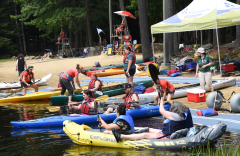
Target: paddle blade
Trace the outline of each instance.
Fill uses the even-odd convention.
[[[50,111],[48,112],[56,112],[60,110],[60,107],[58,106],[51,106],[46,108]]]
[[[46,80],[50,78],[52,75],[52,73],[51,73],[47,75],[42,78],[42,80]]]
[[[94,101],[99,102],[104,102],[108,101],[109,97],[108,95],[104,95],[102,96],[101,96],[95,99]]]
[[[159,72],[157,68],[154,64],[149,64],[148,67],[150,75],[153,81],[156,83],[156,81],[158,78],[158,74]]]

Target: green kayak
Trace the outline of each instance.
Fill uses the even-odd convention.
[[[123,84],[119,84],[121,85],[116,85],[105,87],[103,87],[103,91],[102,91],[104,95],[114,96],[116,95],[123,94],[125,93],[123,88]],[[50,97],[50,98],[52,105],[59,105],[64,104],[68,102],[68,95],[63,95],[65,96],[54,96]],[[146,88],[149,87],[153,86],[153,84],[151,80],[148,80],[144,81],[139,81],[134,84],[140,84],[146,87]],[[83,99],[83,97],[81,93],[77,93],[79,94],[74,94],[72,100],[73,101],[82,101]],[[98,97],[103,95],[100,95],[96,93],[95,92],[95,97]]]

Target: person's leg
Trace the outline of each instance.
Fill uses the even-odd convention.
[[[206,76],[206,81],[207,87],[211,90],[209,91],[214,92],[214,90],[212,84],[212,76],[211,72],[207,72],[205,78]]]
[[[26,95],[26,88],[24,88],[23,91],[23,95]]]
[[[169,93],[167,95],[167,102],[172,105],[173,101],[171,100],[173,96],[173,94]]]
[[[133,78],[136,72],[136,68],[132,69],[130,69],[129,72],[130,77],[129,78],[129,85],[130,83],[133,87]]]
[[[31,84],[33,85],[29,86],[35,89],[35,92],[38,92],[38,86],[35,84]]]
[[[133,134],[129,135],[125,135],[121,134],[121,139],[135,140],[146,139],[156,139],[156,135],[158,134],[149,132],[147,133]]]
[[[158,94],[154,96],[154,104],[158,104],[159,95]]]
[[[205,78],[204,73],[200,72],[199,73],[199,77],[200,85],[203,90],[205,90]]]
[[[130,76],[128,79],[128,83],[132,85],[133,87],[133,76]]]

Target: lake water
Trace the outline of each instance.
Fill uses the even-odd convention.
[[[118,156],[123,155],[137,156],[142,155],[176,155],[176,153],[181,153],[181,151],[169,151],[147,150],[123,149],[100,147],[86,146],[82,146],[74,144],[64,132],[62,127],[53,128],[37,129],[15,129],[11,126],[10,121],[14,121],[44,117],[56,115],[60,114],[57,112],[49,112],[47,108],[49,105],[48,101],[41,102],[14,104],[0,104],[0,156],[17,156],[21,155],[36,156],[57,156],[66,155],[64,156],[79,155],[101,155],[105,156],[110,155]],[[213,149],[213,150],[221,145],[225,142],[226,145],[231,144],[236,148],[240,141],[240,137],[239,133],[230,132],[226,132]],[[164,122],[160,119],[147,118],[149,119],[143,119],[135,120],[135,126],[148,126],[154,128],[156,128]],[[98,125],[90,125],[95,127]]]

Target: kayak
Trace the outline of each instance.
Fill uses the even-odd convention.
[[[123,67],[115,67],[108,69],[104,69],[91,71],[87,71],[86,73],[89,78],[92,74],[95,74],[100,77],[105,76],[113,75],[124,74],[125,72],[123,71]],[[153,61],[148,61],[150,62],[138,63],[135,65],[139,66],[139,69],[144,69],[146,65],[147,66],[149,64],[155,62]],[[115,70],[110,70],[110,69],[114,69]],[[119,70],[121,71],[116,71]]]
[[[66,116],[62,115],[60,116],[55,116],[51,117],[41,118],[35,120],[21,121],[11,121],[12,126],[14,126],[14,128],[32,128],[47,127],[62,126],[64,121],[67,120],[71,120],[79,124],[91,124],[98,123],[97,119],[97,115],[81,116]],[[144,105],[139,108],[131,109],[132,110],[127,110],[127,113],[134,119],[144,118],[149,117],[158,116],[160,115],[159,110],[159,106],[154,106]],[[108,114],[99,114],[99,115],[103,120],[107,122],[112,122],[115,118],[116,120],[116,113],[110,113]],[[163,106],[166,110],[170,110],[170,106],[171,105],[167,104]]]
[[[115,96],[115,95],[124,94],[124,91],[123,84],[119,84],[121,85],[115,85],[107,87],[103,87],[102,89],[103,89],[102,91],[103,95]],[[51,103],[54,105],[67,103],[68,101],[68,95],[64,95],[66,96],[54,96],[50,97]],[[151,80],[148,80],[144,81],[139,81],[134,84],[140,84],[146,87],[147,89],[147,87],[151,87],[153,84]],[[83,98],[82,94],[76,93],[78,94],[73,95],[72,100],[73,101],[82,101],[83,99]],[[96,97],[103,96],[99,94],[100,93],[95,93],[95,97]]]
[[[217,141],[226,131],[227,125],[221,122],[211,127],[207,127],[203,128],[196,134],[191,136],[186,136],[189,129],[180,130],[174,133],[169,137],[172,139],[143,139],[134,141],[132,140],[122,140],[117,143],[114,135],[101,132],[99,129],[92,129],[86,125],[80,125],[70,120],[68,120],[63,122],[63,129],[64,131],[74,143],[81,145],[96,146],[108,147],[115,148],[124,148],[139,149],[143,149],[176,150],[180,150],[178,151],[186,150],[201,146],[206,146],[209,142],[211,146],[218,142]],[[179,135],[180,132],[183,135]]]
[[[184,86],[179,87],[175,87],[175,92],[172,98],[177,98],[186,97],[187,95],[187,91],[191,89],[200,89],[200,83],[195,83],[197,84],[192,84]],[[223,79],[215,81],[212,81],[212,85],[215,91],[217,89],[225,88],[236,85],[236,79],[234,78],[231,78],[227,79]],[[157,95],[157,92],[153,92],[151,93],[141,94],[140,93],[139,98],[146,98],[149,100],[146,102],[153,102],[154,100],[154,96]],[[205,87],[206,91],[210,91],[211,90],[207,87]]]
[[[117,65],[112,65],[101,67],[94,68],[90,69],[83,70],[83,73],[81,74],[87,75],[86,72],[88,71],[92,71],[105,69],[109,69],[115,67],[123,67],[123,64],[119,64]],[[136,64],[139,63],[143,63],[146,61],[142,60],[136,60],[135,64],[136,62]],[[149,61],[153,61],[153,57],[149,59],[147,60]]]
[[[21,102],[30,101],[45,100],[49,100],[49,97],[53,96],[57,96],[60,95],[61,90],[57,90],[59,91],[49,91],[35,92],[24,95],[24,96],[22,95],[10,97],[0,99],[0,103],[4,103]],[[87,89],[87,86],[83,86],[83,89]],[[68,91],[66,90],[65,94],[68,94]]]
[[[20,82],[12,81],[14,82],[7,83],[3,82],[5,83],[0,83],[0,90],[11,89],[21,88],[21,83]],[[43,79],[37,79],[36,81],[35,79],[37,86],[44,86],[49,85],[48,81],[45,79],[41,80]]]
[[[95,74],[99,77],[109,76],[113,75],[124,74],[125,72],[123,68],[124,67],[115,67],[110,69],[104,70],[103,70],[99,72],[91,73],[94,74]]]

